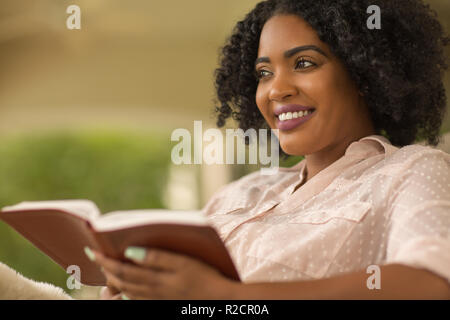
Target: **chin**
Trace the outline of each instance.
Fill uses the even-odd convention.
[[[301,156],[305,154],[305,150],[304,150],[297,145],[287,144],[281,144],[281,148],[283,151],[285,153],[292,156]]]

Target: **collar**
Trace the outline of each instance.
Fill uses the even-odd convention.
[[[364,159],[375,155],[384,153],[386,157],[398,150],[398,147],[393,146],[389,140],[385,137],[380,135],[369,135],[351,143],[347,148],[344,155],[355,158]]]
[[[388,139],[383,136],[379,135],[369,135],[351,143],[347,148],[345,152],[345,157],[350,157],[356,159],[365,159],[372,156],[384,153],[385,157],[389,156],[397,150],[398,150],[398,147],[393,146]],[[300,181],[302,181],[306,172],[305,173],[306,165],[306,160],[304,159],[300,161],[300,162],[293,166],[288,168],[278,168],[283,171],[299,172]]]

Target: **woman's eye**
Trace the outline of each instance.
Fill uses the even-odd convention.
[[[315,65],[316,64],[308,60],[300,59],[302,60],[297,61],[295,67],[296,69],[301,68],[299,69],[304,69]]]
[[[260,70],[256,71],[256,75],[258,79],[260,79],[270,75],[270,71],[262,69],[263,70]]]

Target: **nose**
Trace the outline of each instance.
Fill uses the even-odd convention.
[[[274,77],[270,88],[269,95],[269,99],[273,101],[281,101],[287,98],[298,94],[298,91],[296,87],[290,80],[287,76],[282,74],[278,74],[278,75]]]

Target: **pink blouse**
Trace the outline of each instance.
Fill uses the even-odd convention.
[[[269,176],[254,172],[223,187],[208,201],[203,210],[217,230],[228,248],[243,281],[248,282],[288,281],[324,278],[346,273],[364,270],[370,265],[381,265],[397,263],[429,270],[450,281],[450,155],[434,148],[415,144],[399,148],[394,146],[382,135],[370,135],[350,144],[342,157],[313,177],[294,192],[295,187],[304,179],[305,160],[290,168],[281,168],[276,175]]]

